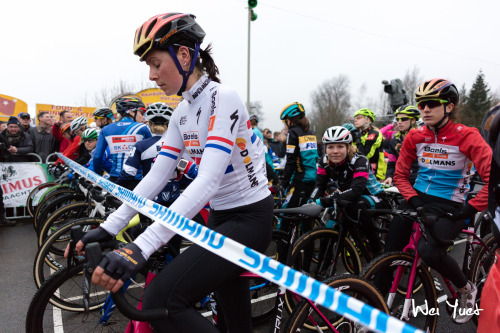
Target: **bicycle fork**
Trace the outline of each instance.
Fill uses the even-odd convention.
[[[414,261],[412,265],[411,272],[409,277],[408,288],[407,290],[403,308],[400,319],[405,321],[409,321],[409,314],[412,298],[413,290],[413,286],[417,270],[421,263],[421,259],[416,252]],[[389,308],[392,308],[393,303],[397,292],[397,288],[400,282],[404,272],[406,266],[403,262],[403,265],[399,264],[397,268],[396,276],[393,282],[388,298],[387,304]]]

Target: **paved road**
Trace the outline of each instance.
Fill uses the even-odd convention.
[[[36,291],[32,275],[32,271],[33,259],[36,253],[36,242],[35,233],[29,220],[25,221],[16,226],[8,228],[6,227],[0,228],[0,270],[2,273],[0,279],[0,298],[2,301],[0,308],[0,333],[17,333],[25,331],[25,316],[32,297]],[[464,333],[475,332],[476,330],[473,324],[469,323],[461,326],[453,324],[449,316],[445,315],[444,303],[442,303],[440,309],[441,315],[438,321],[438,328],[437,332]],[[255,327],[254,332],[259,333],[269,332],[272,323],[269,323]],[[464,247],[461,244],[454,247],[452,254],[456,258],[460,258],[463,254]]]

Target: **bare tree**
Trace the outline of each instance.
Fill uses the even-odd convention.
[[[153,81],[145,80],[139,83],[133,83],[122,80],[116,82],[113,86],[104,87],[93,96],[89,96],[88,92],[84,92],[86,93],[78,103],[79,105],[96,107],[109,106],[111,102],[116,96],[126,94],[134,94],[142,90],[150,88],[157,88]]]
[[[367,102],[369,99],[367,96],[367,86],[365,82],[360,86],[360,87],[357,92],[357,94],[352,103],[354,110],[357,110],[363,108],[367,108],[369,103]]]
[[[419,85],[423,82],[423,78],[418,67],[414,66],[412,70],[408,69],[402,80],[403,84],[403,87],[407,94],[409,98],[409,103],[413,105],[415,104],[415,92]]]
[[[312,107],[310,119],[312,124],[312,128],[315,130],[317,135],[321,135],[328,127],[340,125],[348,119],[348,114],[351,108],[349,80],[347,76],[343,75],[339,75],[320,85],[312,94]]]

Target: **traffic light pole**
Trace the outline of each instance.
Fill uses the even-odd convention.
[[[252,9],[248,7],[248,42],[247,53],[248,51],[247,58],[247,110],[250,111],[250,47],[251,25]]]

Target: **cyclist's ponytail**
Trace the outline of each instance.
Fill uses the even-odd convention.
[[[197,60],[197,67],[203,71],[201,72],[206,72],[210,79],[215,82],[220,83],[220,79],[218,77],[219,71],[211,55],[212,49],[212,45],[210,44],[204,49],[206,50],[201,50],[199,51],[201,60]]]

